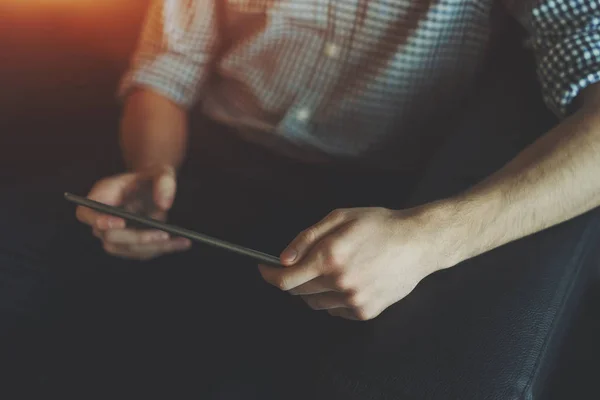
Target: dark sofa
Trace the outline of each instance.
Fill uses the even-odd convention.
[[[396,306],[402,309],[392,321],[384,315],[372,340],[393,340],[399,346],[377,360],[363,359],[361,365],[352,365],[341,350],[322,366],[323,389],[332,393],[319,393],[319,398],[342,399],[542,399],[549,395],[548,377],[555,366],[569,330],[598,269],[600,214],[595,211],[557,227],[506,246],[426,279],[413,294]],[[144,8],[143,2],[106,1],[100,8],[44,6],[46,10],[0,4],[0,40],[10,55],[0,67],[0,181],[6,186],[24,180],[56,173],[74,163],[80,168],[91,168],[108,154],[115,154],[118,108],[114,100],[114,89],[134,44]],[[518,35],[508,36],[507,43],[499,44],[484,78],[467,105],[457,133],[439,150],[413,200],[415,204],[432,200],[466,188],[502,165],[556,121],[541,102],[529,54],[518,46]],[[396,365],[395,378],[376,374],[376,364],[383,361]],[[406,326],[403,337],[386,338],[386,327],[394,324]],[[360,390],[348,388],[357,380],[368,383]]]

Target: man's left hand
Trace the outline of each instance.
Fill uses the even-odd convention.
[[[281,258],[284,269],[260,265],[260,272],[267,282],[293,295],[299,295],[314,310],[326,310],[330,315],[357,320],[373,319],[390,306],[408,295],[423,278],[440,269],[455,265],[459,260],[454,257],[457,244],[448,233],[449,221],[445,218],[439,218],[439,214],[424,211],[420,208],[408,210],[393,210],[382,208],[356,208],[335,210],[320,222],[300,234],[282,253]]]

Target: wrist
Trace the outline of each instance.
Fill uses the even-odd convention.
[[[458,263],[477,256],[499,245],[502,240],[501,236],[505,233],[495,231],[496,222],[501,216],[504,203],[502,197],[495,192],[481,189],[469,191],[453,197],[441,200],[436,207],[438,213],[448,220],[447,228],[444,232],[446,240],[451,241],[454,237],[455,251],[454,263]]]
[[[487,220],[492,214],[492,204],[474,196],[458,196],[444,199],[420,206],[416,210],[420,220],[420,225],[424,227],[427,236],[431,238],[431,243],[439,261],[437,269],[447,269],[481,253],[482,241],[485,235],[484,231],[487,224]]]

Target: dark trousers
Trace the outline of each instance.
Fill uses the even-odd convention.
[[[25,387],[61,391],[67,389],[87,399],[101,390],[131,390],[132,397],[164,390],[172,397],[177,391],[205,399],[208,393],[237,390],[245,393],[238,398],[268,398],[292,398],[318,379],[320,361],[334,346],[357,350],[352,337],[362,335],[369,325],[344,321],[310,309],[300,300],[263,283],[254,262],[198,244],[189,252],[142,263],[112,258],[102,253],[100,242],[91,235],[90,228],[76,222],[73,207],[61,198],[64,190],[85,194],[95,180],[114,171],[100,165],[97,171],[68,173],[61,177],[18,187],[5,193],[1,201],[0,271],[3,344],[8,353],[8,367]],[[344,170],[299,164],[237,140],[224,128],[205,120],[182,173],[177,199],[170,218],[173,223],[277,255],[299,233],[336,208],[366,206],[402,207],[418,179],[418,175]],[[294,391],[281,397],[280,388]]]

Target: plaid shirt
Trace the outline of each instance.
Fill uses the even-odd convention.
[[[440,115],[456,102],[457,94],[472,81],[488,45],[492,0],[440,0],[435,2],[412,0],[155,0],[151,6],[140,44],[122,84],[121,96],[134,86],[149,87],[188,109],[198,100],[209,117],[235,127],[248,138],[304,158],[334,157],[372,160],[378,164],[396,167],[414,162],[426,140],[423,128],[433,116]],[[583,88],[600,80],[600,3],[596,0],[502,0],[503,5],[528,29],[537,58],[539,75],[546,103],[559,115],[565,114],[568,106]]]

